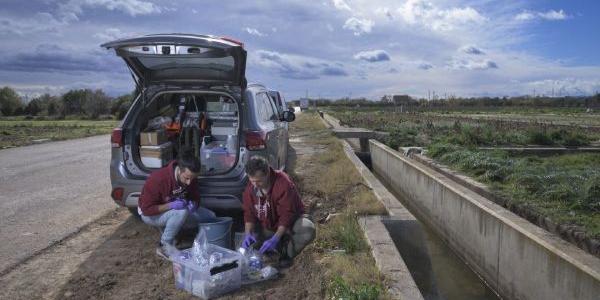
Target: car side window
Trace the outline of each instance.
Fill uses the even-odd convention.
[[[270,105],[274,115],[270,118],[273,118],[270,120],[273,120],[278,121],[279,119],[278,114],[279,116],[279,109],[277,108],[277,104],[274,102],[276,101],[274,98],[268,97],[268,101]]]
[[[257,106],[257,110],[260,121],[264,123],[270,121],[273,113],[272,114],[272,109],[269,103],[268,96],[264,93],[260,93],[258,94],[257,95],[257,100],[256,102]]]
[[[266,94],[267,93],[261,93],[257,94],[257,102],[258,106],[257,106],[260,118],[262,122],[266,122],[273,121],[275,117],[276,119],[276,114],[273,110],[270,99],[269,98]]]

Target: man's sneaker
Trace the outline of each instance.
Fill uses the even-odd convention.
[[[167,260],[169,259],[169,256],[166,250],[166,247],[160,243],[156,249],[156,253],[159,257],[164,259]]]

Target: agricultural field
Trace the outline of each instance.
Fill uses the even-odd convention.
[[[587,128],[542,122],[515,122],[498,118],[486,120],[471,118],[453,119],[429,113],[404,113],[377,111],[366,112],[346,111],[336,111],[332,113],[343,125],[368,128],[374,130],[388,132],[389,136],[381,141],[395,149],[404,146],[419,146],[426,147],[428,156],[441,163],[469,175],[475,179],[488,185],[497,193],[515,204],[530,208],[560,224],[572,224],[582,226],[589,237],[600,238],[600,153],[565,154],[557,155],[522,155],[499,150],[483,150],[478,147],[524,147],[533,146],[556,147],[596,147],[600,145],[600,132],[595,128]],[[568,123],[568,117],[563,116]]]
[[[0,149],[22,146],[32,144],[37,142],[63,140],[86,137],[96,135],[105,134],[109,134],[118,123],[116,120],[104,120],[100,121],[84,120],[26,120],[25,119],[0,119]]]
[[[492,121],[496,120],[521,123],[545,123],[553,125],[575,126],[590,127],[597,127],[600,131],[600,114],[594,113],[570,113],[566,112],[560,113],[543,113],[539,112],[535,113],[495,113],[481,112],[475,113],[453,112],[447,112],[443,113],[428,113],[425,115],[441,118],[443,117],[451,119],[467,119],[487,121],[486,120]]]

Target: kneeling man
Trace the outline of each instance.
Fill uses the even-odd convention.
[[[243,203],[245,227],[245,234],[242,247],[247,248],[258,241],[262,242],[259,253],[280,252],[280,267],[286,267],[290,265],[294,257],[309,243],[315,238],[315,225],[304,214],[304,207],[299,194],[294,184],[286,173],[273,170],[264,158],[255,155],[248,162],[245,169],[249,178],[249,182],[243,194]]]
[[[166,245],[174,246],[174,241],[181,228],[196,228],[200,222],[208,222],[215,219],[215,215],[212,211],[199,206],[200,200],[198,181],[201,166],[199,161],[192,152],[182,152],[177,161],[172,161],[166,166],[152,173],[144,184],[138,204],[138,211],[143,221],[147,224],[161,228],[162,232],[160,243],[156,251],[158,256],[167,258]]]

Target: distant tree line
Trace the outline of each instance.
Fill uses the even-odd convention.
[[[381,99],[377,100],[363,98],[321,99],[310,99],[310,106],[318,105],[316,106],[365,107],[390,107],[398,106],[418,108],[445,108],[449,109],[460,108],[479,108],[512,107],[547,108],[583,108],[600,109],[600,94],[596,94],[592,96],[575,96],[553,97],[540,96],[532,97],[528,96],[508,97],[477,97],[465,98],[453,97],[445,99],[419,99],[404,95],[383,96]],[[299,100],[290,101],[291,105],[298,106]]]
[[[59,118],[63,118],[70,116],[92,119],[104,118],[113,116],[119,119],[123,118],[131,105],[134,98],[134,93],[123,95],[115,98],[107,95],[101,90],[81,89],[71,90],[59,96],[54,96],[47,93],[32,99],[27,103],[11,87],[3,87],[0,91],[0,116],[45,116]]]

